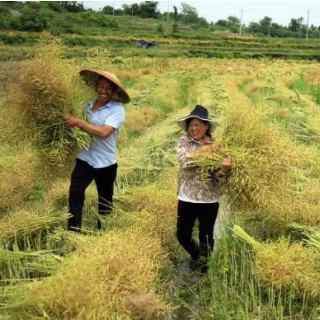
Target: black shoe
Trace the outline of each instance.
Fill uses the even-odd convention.
[[[208,268],[207,261],[207,257],[205,256],[200,256],[199,261],[199,266],[200,266],[198,270],[199,273],[203,275],[207,273]]]
[[[204,275],[207,273],[208,267],[206,259],[203,258],[205,257],[200,257],[200,258],[196,260],[194,259],[190,259],[189,264],[190,270],[194,272],[198,272],[199,274]]]
[[[198,268],[198,272],[202,275],[203,275],[207,274],[208,268],[208,267],[207,263],[203,263],[199,269]]]
[[[214,240],[211,241],[207,243],[201,242],[200,243],[200,256],[207,257],[213,252],[214,246]]]
[[[201,266],[199,262],[199,259],[190,259],[189,263],[189,267],[191,271],[198,271]]]

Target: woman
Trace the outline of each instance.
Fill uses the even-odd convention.
[[[117,168],[116,142],[121,128],[125,119],[125,110],[121,103],[130,103],[130,96],[114,73],[107,71],[103,71],[88,69],[80,70],[80,74],[89,86],[94,87],[97,93],[97,98],[86,106],[86,111],[88,122],[75,117],[68,118],[65,122],[66,126],[71,127],[77,127],[87,132],[92,138],[92,142],[89,150],[83,150],[77,155],[76,164],[71,176],[71,182],[69,194],[69,211],[72,215],[68,221],[68,230],[80,231],[82,220],[82,213],[85,197],[85,190],[94,179],[98,193],[98,213],[101,215],[111,214],[114,184],[116,178]],[[101,229],[101,221],[98,219],[98,229]]]
[[[219,169],[212,172],[211,180],[203,180],[196,167],[186,166],[189,160],[189,156],[197,152],[200,148],[214,144],[211,134],[215,130],[215,125],[208,117],[208,113],[207,109],[197,104],[195,108],[188,116],[183,118],[178,121],[178,125],[186,132],[180,139],[177,146],[177,154],[180,166],[178,186],[178,207],[177,236],[178,240],[183,247],[190,255],[192,259],[190,265],[192,269],[197,268],[202,272],[207,271],[207,257],[214,247],[213,232],[215,223],[219,207],[218,199],[221,194],[219,187],[219,182],[225,182],[231,169],[230,158],[224,158]],[[198,218],[199,224],[199,246],[192,238],[192,234],[195,222]]]

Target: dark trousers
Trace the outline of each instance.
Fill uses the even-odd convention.
[[[212,251],[214,242],[213,235],[214,227],[218,212],[219,207],[219,203],[195,203],[180,201],[179,199],[178,206],[177,233],[178,241],[191,256],[193,259],[197,259],[201,256],[207,257],[210,251]],[[200,247],[192,238],[192,234],[195,222],[198,218],[199,224],[199,235]]]
[[[81,228],[82,214],[85,197],[85,190],[93,180],[95,181],[98,193],[98,214],[105,215],[111,213],[112,209],[111,205],[112,203],[113,192],[117,169],[117,164],[112,165],[104,168],[95,169],[86,162],[76,158],[76,165],[71,176],[71,183],[69,193],[69,211],[72,215],[68,221],[68,230],[72,230],[74,228]],[[101,224],[98,220],[98,228],[101,229]]]

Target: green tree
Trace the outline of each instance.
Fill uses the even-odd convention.
[[[61,1],[49,1],[48,0],[47,5],[49,9],[57,12],[61,12],[66,11],[65,7],[59,2]]]
[[[0,15],[10,15],[10,11],[6,8],[0,5]]]
[[[134,3],[133,5],[132,3],[131,10],[132,15],[139,15],[140,8],[138,4],[136,3]]]
[[[260,32],[265,35],[271,35],[271,31],[272,25],[271,26],[272,18],[265,16],[264,18],[259,21],[260,27]]]
[[[11,16],[10,10],[0,5],[0,28],[2,29],[6,29],[10,27],[10,23],[12,15]]]
[[[13,10],[20,10],[24,7],[25,3],[21,1],[1,1],[0,4],[0,6],[4,7],[10,10],[10,9]]]
[[[113,15],[113,7],[108,5],[106,6],[104,6],[102,10],[103,13],[107,15]]]
[[[173,29],[173,33],[177,33],[179,32],[178,17],[178,10],[176,6],[172,7],[174,8],[174,20]]]
[[[47,25],[47,21],[45,17],[41,12],[41,4],[38,2],[26,2],[24,7],[21,11],[21,16],[19,16],[19,25],[15,27],[19,30],[30,31],[32,31],[39,32],[44,30],[45,29]]]
[[[116,16],[122,16],[124,14],[122,9],[115,9],[114,14]]]
[[[111,6],[105,6],[104,8],[103,6],[102,13],[103,13],[107,15],[111,15],[120,16],[124,14],[123,10],[119,9],[115,9]]]
[[[297,19],[292,18],[290,21],[288,28],[290,30],[295,32],[299,32],[299,36],[301,39],[302,35],[303,23],[304,19],[305,18],[301,17]]]
[[[78,12],[85,11],[83,4],[79,3],[76,1],[56,1],[61,4],[61,5],[66,11],[71,12],[77,13]]]
[[[227,27],[228,25],[228,24],[227,20],[223,19],[218,20],[215,24],[216,25],[222,26],[223,27]]]
[[[252,34],[254,34],[263,35],[261,25],[257,22],[251,22],[248,27],[249,28],[249,32]]]
[[[183,20],[188,24],[191,23],[196,23],[198,20],[198,13],[196,8],[186,3],[182,2],[181,5],[181,12]]]
[[[197,23],[201,28],[208,28],[209,26],[209,24],[205,18],[199,17]]]
[[[290,21],[288,28],[292,31],[298,31],[301,27],[303,23],[304,18],[302,17],[298,18],[299,19],[292,18]]]
[[[140,9],[139,4],[135,3],[131,5],[124,4],[123,6],[122,6],[124,14],[126,15],[139,16],[139,13]]]
[[[158,2],[156,1],[147,1],[140,3],[139,10],[139,16],[143,18],[157,18],[160,16],[160,12],[157,7],[158,6]]]
[[[235,16],[228,16],[227,19],[227,26],[240,26],[240,19]]]

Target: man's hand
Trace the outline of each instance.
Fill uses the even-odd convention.
[[[75,117],[69,117],[69,118],[65,120],[65,125],[70,128],[78,127],[78,128],[82,129],[85,122],[85,121],[79,118]]]

